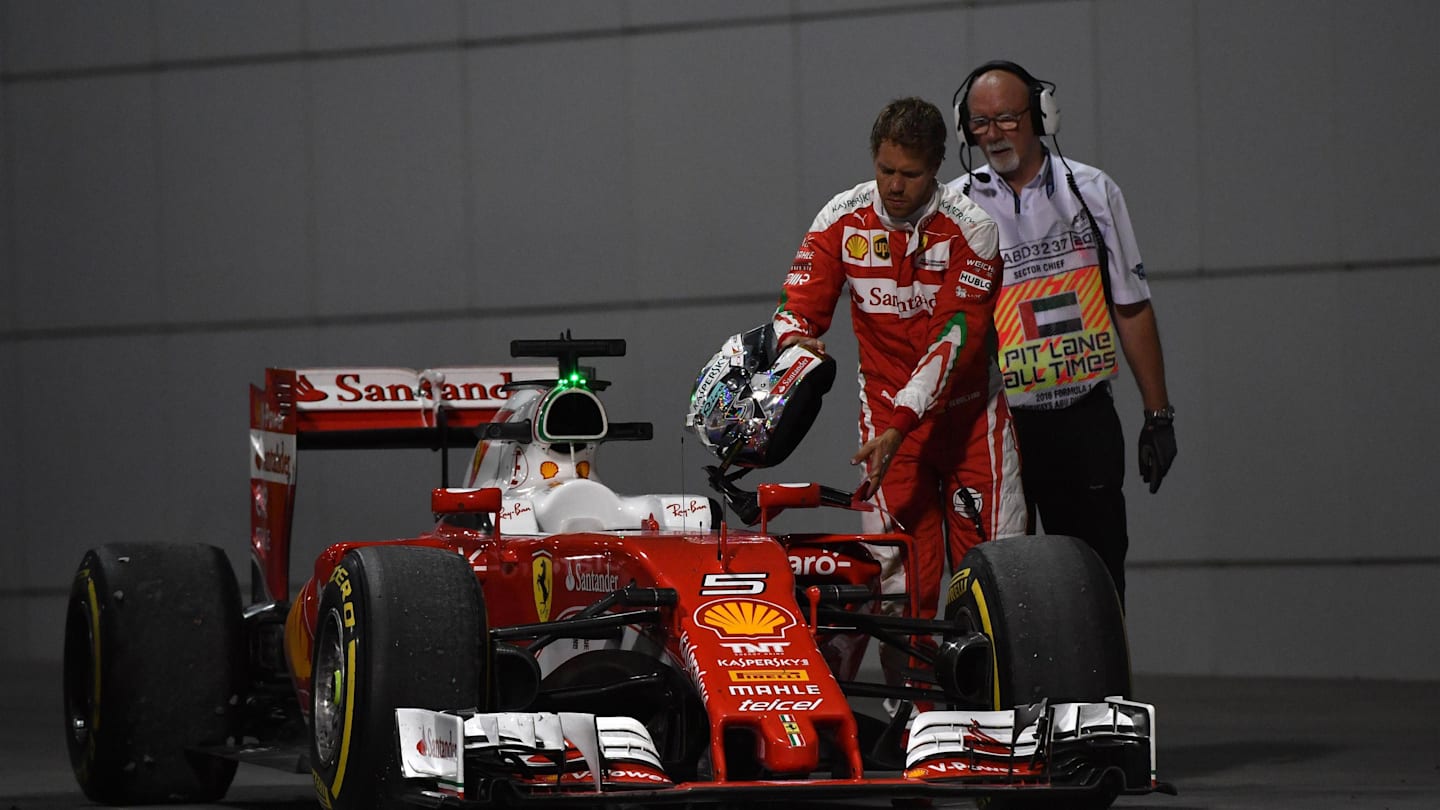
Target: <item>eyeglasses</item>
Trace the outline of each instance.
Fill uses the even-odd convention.
[[[992,123],[1001,131],[1013,131],[1018,129],[1024,113],[1028,112],[1029,106],[1019,111],[1012,113],[1006,113],[990,117],[979,116],[970,118],[968,124],[972,133],[979,134],[988,130]]]

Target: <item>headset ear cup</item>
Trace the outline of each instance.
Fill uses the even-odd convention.
[[[974,146],[976,142],[975,138],[968,125],[968,110],[965,101],[960,101],[954,106],[956,132],[960,139],[963,147],[970,147]]]
[[[1057,135],[1060,125],[1060,109],[1051,89],[1037,84],[1038,92],[1032,100],[1032,104],[1035,111],[1034,127],[1037,135]]]

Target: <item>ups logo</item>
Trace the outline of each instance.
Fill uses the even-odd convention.
[[[888,236],[885,234],[878,234],[873,237],[873,251],[877,258],[887,261],[890,257],[890,253],[888,243]]]

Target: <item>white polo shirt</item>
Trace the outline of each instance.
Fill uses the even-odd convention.
[[[1047,151],[1045,167],[1018,195],[987,165],[948,184],[966,193],[997,222],[1004,268],[1003,285],[995,316],[1007,396],[1014,407],[1052,409],[1068,405],[1117,372],[1119,349],[1100,280],[1097,244],[1084,209],[1066,180],[1066,165]],[[1108,252],[1110,302],[1128,304],[1149,300],[1150,293],[1123,194],[1117,184],[1101,170],[1076,161],[1069,161],[1075,183],[1099,226]]]

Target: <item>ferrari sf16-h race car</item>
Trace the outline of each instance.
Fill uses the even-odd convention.
[[[623,340],[570,340],[514,341],[511,356],[554,358],[553,363],[425,370],[362,368],[271,369],[251,395],[252,584],[245,600],[224,551],[208,545],[123,543],[90,549],[80,564],[69,601],[64,652],[65,728],[74,772],[86,796],[108,805],[218,800],[242,761],[310,774],[323,807],[687,805],[980,796],[996,806],[1066,796],[1066,806],[1105,807],[1119,794],[1169,789],[1155,778],[1155,707],[1129,699],[1129,666],[1122,617],[1103,566],[1084,546],[1068,538],[1012,538],[980,544],[957,567],[941,618],[923,620],[909,595],[881,595],[874,548],[891,547],[910,560],[907,534],[772,534],[768,524],[783,509],[872,507],[815,484],[761,484],[749,496],[755,528],[730,527],[717,499],[693,493],[623,496],[599,480],[593,461],[602,441],[651,439],[651,424],[611,422],[597,394],[606,387],[579,358],[623,355]],[[411,539],[330,544],[295,590],[290,579],[291,530],[300,452],[332,448],[427,448],[442,452],[442,485],[429,493],[433,524]],[[911,662],[903,684],[857,676],[858,657],[869,641],[902,649]],[[464,487],[449,487],[447,449],[474,447]],[[719,478],[731,499],[739,488]]]

